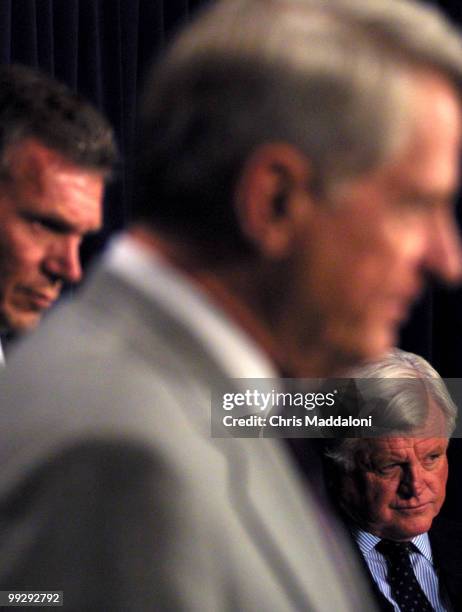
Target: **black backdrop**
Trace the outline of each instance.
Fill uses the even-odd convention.
[[[100,250],[111,233],[123,227],[127,219],[131,200],[128,167],[133,144],[137,99],[146,69],[152,56],[159,52],[177,27],[183,22],[200,6],[214,0],[0,0],[0,63],[18,62],[38,67],[64,81],[73,88],[89,98],[108,116],[115,128],[124,162],[120,168],[117,179],[108,189],[105,206],[105,228],[101,235],[85,245],[83,256],[85,262]],[[416,307],[410,320],[402,332],[401,347],[425,356],[444,377],[462,377],[462,289],[450,292],[438,287],[428,292]],[[459,471],[462,464],[462,439],[452,444],[450,456],[451,465],[446,512],[459,520],[462,504],[462,491],[459,485]],[[462,25],[462,5],[459,0],[432,0]]]
[[[109,118],[115,128],[123,160],[115,182],[109,187],[105,205],[105,228],[101,235],[85,245],[83,255],[84,263],[100,249],[109,235],[125,225],[130,205],[130,190],[128,164],[133,143],[136,118],[137,98],[146,69],[152,57],[161,50],[172,33],[200,5],[206,4],[203,0],[0,0],[0,63],[21,63],[40,68],[66,83],[72,88],[93,101]]]
[[[131,194],[129,175],[129,165],[134,135],[138,94],[150,59],[162,49],[174,30],[200,6],[205,4],[206,0],[0,0],[0,63],[19,62],[38,67],[64,81],[74,89],[91,99],[109,118],[115,127],[123,159],[116,181],[109,187],[105,205],[105,228],[101,235],[84,246],[84,262],[100,249],[109,235],[124,226],[129,215]],[[462,376],[462,290],[448,292],[443,289],[434,289],[426,294],[416,307],[408,324],[402,332],[401,346],[428,358],[443,376]],[[462,8],[457,0],[434,0],[458,22],[462,23]]]
[[[176,28],[200,6],[211,0],[0,0],[0,63],[19,62],[38,67],[64,81],[73,88],[89,98],[106,113],[115,127],[124,162],[119,169],[117,179],[108,189],[105,207],[105,228],[101,235],[85,245],[83,255],[84,263],[99,251],[110,234],[124,226],[130,209],[131,193],[128,170],[135,129],[137,98],[150,59],[161,50]],[[437,289],[428,292],[417,306],[408,324],[403,330],[401,344],[403,348],[414,351],[429,359],[442,375],[456,377],[462,374],[462,292]],[[457,0],[434,0],[458,22],[462,23],[462,8]]]

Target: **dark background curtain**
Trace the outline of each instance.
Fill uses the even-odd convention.
[[[138,94],[150,59],[162,49],[176,28],[208,0],[0,0],[0,63],[18,62],[40,68],[61,80],[93,101],[109,118],[115,128],[123,160],[116,179],[107,191],[105,206],[105,229],[98,237],[85,244],[83,255],[84,263],[102,248],[108,237],[126,223],[130,209],[131,193],[128,170],[133,143]],[[400,346],[426,357],[444,377],[458,377],[462,375],[462,289],[449,292],[441,287],[427,292],[415,309],[409,322],[403,330]],[[458,518],[462,501],[458,475],[462,461],[462,441],[457,439],[451,448],[451,470],[446,511]],[[437,4],[457,22],[462,23],[462,6],[459,0],[434,0],[433,4]]]
[[[0,63],[21,63],[39,68],[61,80],[90,100],[107,115],[115,129],[122,156],[122,161],[115,180],[109,187],[106,193],[104,230],[98,237],[85,242],[83,250],[84,264],[100,250],[109,236],[125,225],[129,213],[131,197],[129,175],[129,165],[134,136],[138,94],[150,60],[161,50],[172,33],[201,5],[206,4],[203,0],[0,0]]]
[[[40,68],[58,78],[93,101],[109,118],[115,128],[122,155],[122,162],[116,180],[108,188],[105,205],[105,228],[101,234],[85,244],[83,254],[84,263],[100,250],[109,236],[125,224],[129,215],[131,196],[129,169],[135,129],[137,101],[141,85],[151,58],[160,51],[178,26],[209,0],[0,0],[0,63],[18,62]],[[454,377],[462,375],[462,289],[454,292],[438,288],[428,292],[414,310],[412,317],[402,334],[401,346],[427,357],[443,376]],[[457,0],[433,0],[438,5],[460,23],[462,19],[462,8]]]

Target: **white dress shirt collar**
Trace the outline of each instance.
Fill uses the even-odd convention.
[[[365,556],[371,552],[382,538],[374,535],[359,528],[353,528],[352,531],[354,537],[363,555]],[[431,547],[427,531],[426,533],[420,534],[411,539],[410,540],[422,555],[430,562],[432,562],[432,556]]]
[[[150,249],[145,247],[126,233],[113,239],[105,256],[105,265],[114,273],[120,276],[160,303],[179,320],[186,324],[199,341],[205,345],[230,378],[277,378],[276,370],[268,358],[250,337],[223,312],[198,286],[194,284],[183,274]]]

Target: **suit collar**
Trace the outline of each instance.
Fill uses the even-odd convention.
[[[362,554],[365,555],[369,554],[374,549],[378,542],[380,542],[381,538],[364,530],[354,526],[351,530],[353,535]],[[424,533],[416,536],[410,540],[421,554],[431,563],[433,562],[431,547],[428,533]]]
[[[293,603],[293,609],[314,609],[310,602],[309,581],[301,570],[312,553],[312,522],[317,520],[313,501],[305,498],[300,481],[280,440],[263,439],[259,440],[214,438],[210,436],[210,404],[206,393],[210,389],[220,389],[227,385],[227,391],[239,381],[229,380],[227,371],[215,358],[206,344],[193,333],[188,324],[152,295],[104,264],[94,269],[82,290],[79,305],[81,319],[91,318],[96,324],[107,328],[110,334],[117,327],[117,342],[123,343],[125,351],[134,351],[137,360],[145,361],[147,375],[151,366],[153,371],[177,382],[173,391],[179,395],[178,407],[200,435],[221,454],[227,466],[229,501],[241,523]],[[268,503],[267,479],[262,477],[270,469],[279,492],[272,502],[270,512]],[[351,567],[351,558],[342,551],[342,546],[336,540],[335,553],[339,560],[339,581],[342,567]],[[351,593],[351,600],[356,601],[365,596]],[[291,557],[286,556],[287,549],[291,549]]]
[[[187,403],[183,396],[178,403],[179,408],[199,433],[220,452],[228,466],[229,502],[254,542],[271,565],[275,575],[289,595],[297,603],[293,608],[310,609],[308,595],[305,590],[302,576],[294,577],[297,572],[283,556],[283,552],[276,529],[272,528],[267,531],[267,523],[274,520],[267,507],[262,507],[258,493],[262,485],[261,474],[255,471],[256,462],[260,463],[263,469],[268,469],[267,462],[272,461],[272,470],[281,470],[287,479],[285,463],[286,459],[280,448],[277,440],[256,440],[212,438],[208,424],[210,412],[209,402],[203,390],[225,388],[230,391],[237,381],[229,380],[224,369],[192,332],[187,324],[151,295],[122,275],[104,265],[95,268],[81,293],[81,305],[111,329],[116,325],[124,343],[150,366],[157,370],[161,369],[169,376],[179,380],[178,394],[184,393],[180,381],[184,380],[186,390],[197,389],[199,397],[191,396]],[[292,494],[277,504],[296,504]],[[186,381],[193,380],[203,387],[202,393],[196,383],[192,386]],[[299,529],[303,529],[303,514],[301,514]],[[298,534],[294,540],[299,542]]]
[[[434,566],[438,576],[440,595],[448,611],[455,612],[462,609],[462,524],[447,520],[443,517],[439,516],[434,520],[431,528],[427,534],[431,545]],[[356,550],[358,557],[370,581],[378,605],[381,612],[393,612],[393,607],[379,589],[371,576],[357,539],[350,530],[352,536],[357,545]]]
[[[201,288],[178,270],[165,261],[162,257],[127,235],[123,235],[113,240],[104,260],[104,266],[110,271],[135,287],[149,298],[155,301],[187,327],[190,331],[207,349],[221,365],[226,375],[232,378],[274,378],[277,374],[269,360],[252,339],[217,306]]]

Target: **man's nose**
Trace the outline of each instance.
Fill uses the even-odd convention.
[[[438,278],[449,284],[456,284],[462,280],[462,246],[460,232],[453,215],[452,211],[444,209],[439,211],[432,220],[427,247],[427,269]]]
[[[54,277],[69,283],[76,283],[80,281],[82,277],[82,270],[80,260],[80,238],[72,236],[63,236],[60,240],[56,242],[50,250],[45,262],[45,266],[46,272]]]
[[[402,477],[400,482],[399,491],[402,496],[406,498],[419,497],[425,488],[424,469],[418,464],[407,466],[403,469]]]

